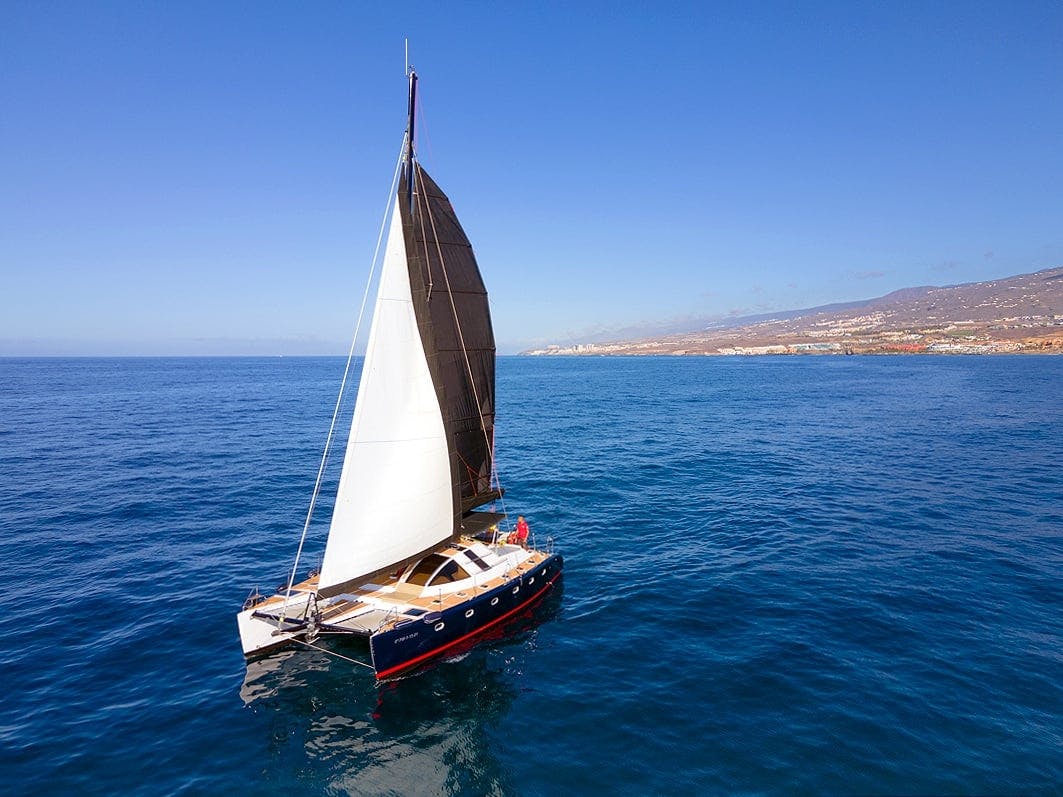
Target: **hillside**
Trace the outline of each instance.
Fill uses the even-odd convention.
[[[1063,353],[1063,266],[997,280],[943,287],[906,288],[872,300],[757,317],[722,328],[706,328],[691,332],[634,340],[549,347],[525,352],[532,355],[590,354],[636,355],[677,354],[919,353],[997,353],[1030,352]]]

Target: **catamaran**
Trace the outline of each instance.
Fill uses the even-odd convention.
[[[561,579],[564,558],[554,551],[551,537],[540,550],[525,526],[508,534],[510,526],[494,461],[495,345],[486,290],[471,246],[448,199],[418,161],[414,145],[417,74],[409,70],[409,120],[391,196],[389,226],[370,331],[330,527],[319,572],[295,584],[299,560],[318,494],[343,394],[341,390],[295,562],[286,585],[269,597],[253,592],[237,616],[243,652],[250,658],[292,645],[314,647],[322,635],[353,635],[368,638],[371,663],[378,679],[397,675],[464,645],[542,599]]]

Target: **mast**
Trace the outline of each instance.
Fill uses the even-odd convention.
[[[319,579],[318,594],[324,598],[351,591],[360,583],[413,561],[462,533],[465,513],[500,497],[502,491],[492,488],[495,399],[495,347],[487,293],[471,245],[446,194],[416,162],[413,145],[416,104],[416,75],[411,69],[407,139],[404,156],[405,198],[401,188],[394,204],[372,324]]]
[[[407,203],[411,214],[414,208],[413,201],[413,188],[414,182],[413,165],[414,157],[413,150],[415,119],[416,96],[417,74],[411,67],[409,71],[409,102],[406,155],[405,167],[407,188]]]

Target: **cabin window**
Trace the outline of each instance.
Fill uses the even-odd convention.
[[[489,569],[487,565],[482,558],[478,556],[475,552],[468,548],[465,548],[464,551],[467,557],[478,566],[481,570],[485,570]]]
[[[432,579],[428,586],[436,586],[466,579],[470,577],[469,574],[454,561],[451,560],[446,563]]]
[[[432,554],[419,561],[407,579],[407,583],[419,586],[424,586],[427,582],[430,576],[442,565],[448,561],[446,558],[438,554]]]

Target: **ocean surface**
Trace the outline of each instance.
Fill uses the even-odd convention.
[[[250,589],[282,584],[295,552],[344,362],[333,358],[163,359],[0,359],[0,551],[4,565],[0,722],[0,791],[12,794],[827,794],[1063,794],[1063,357],[500,358],[498,460],[510,512],[526,514],[539,540],[549,535],[567,560],[563,590],[494,639],[410,677],[377,686],[369,670],[321,653],[301,650],[245,665],[233,617]],[[311,530],[307,569],[322,551],[330,501],[325,500]],[[353,658],[365,654],[357,641],[336,641],[331,649]],[[338,480],[336,455],[325,492]]]

